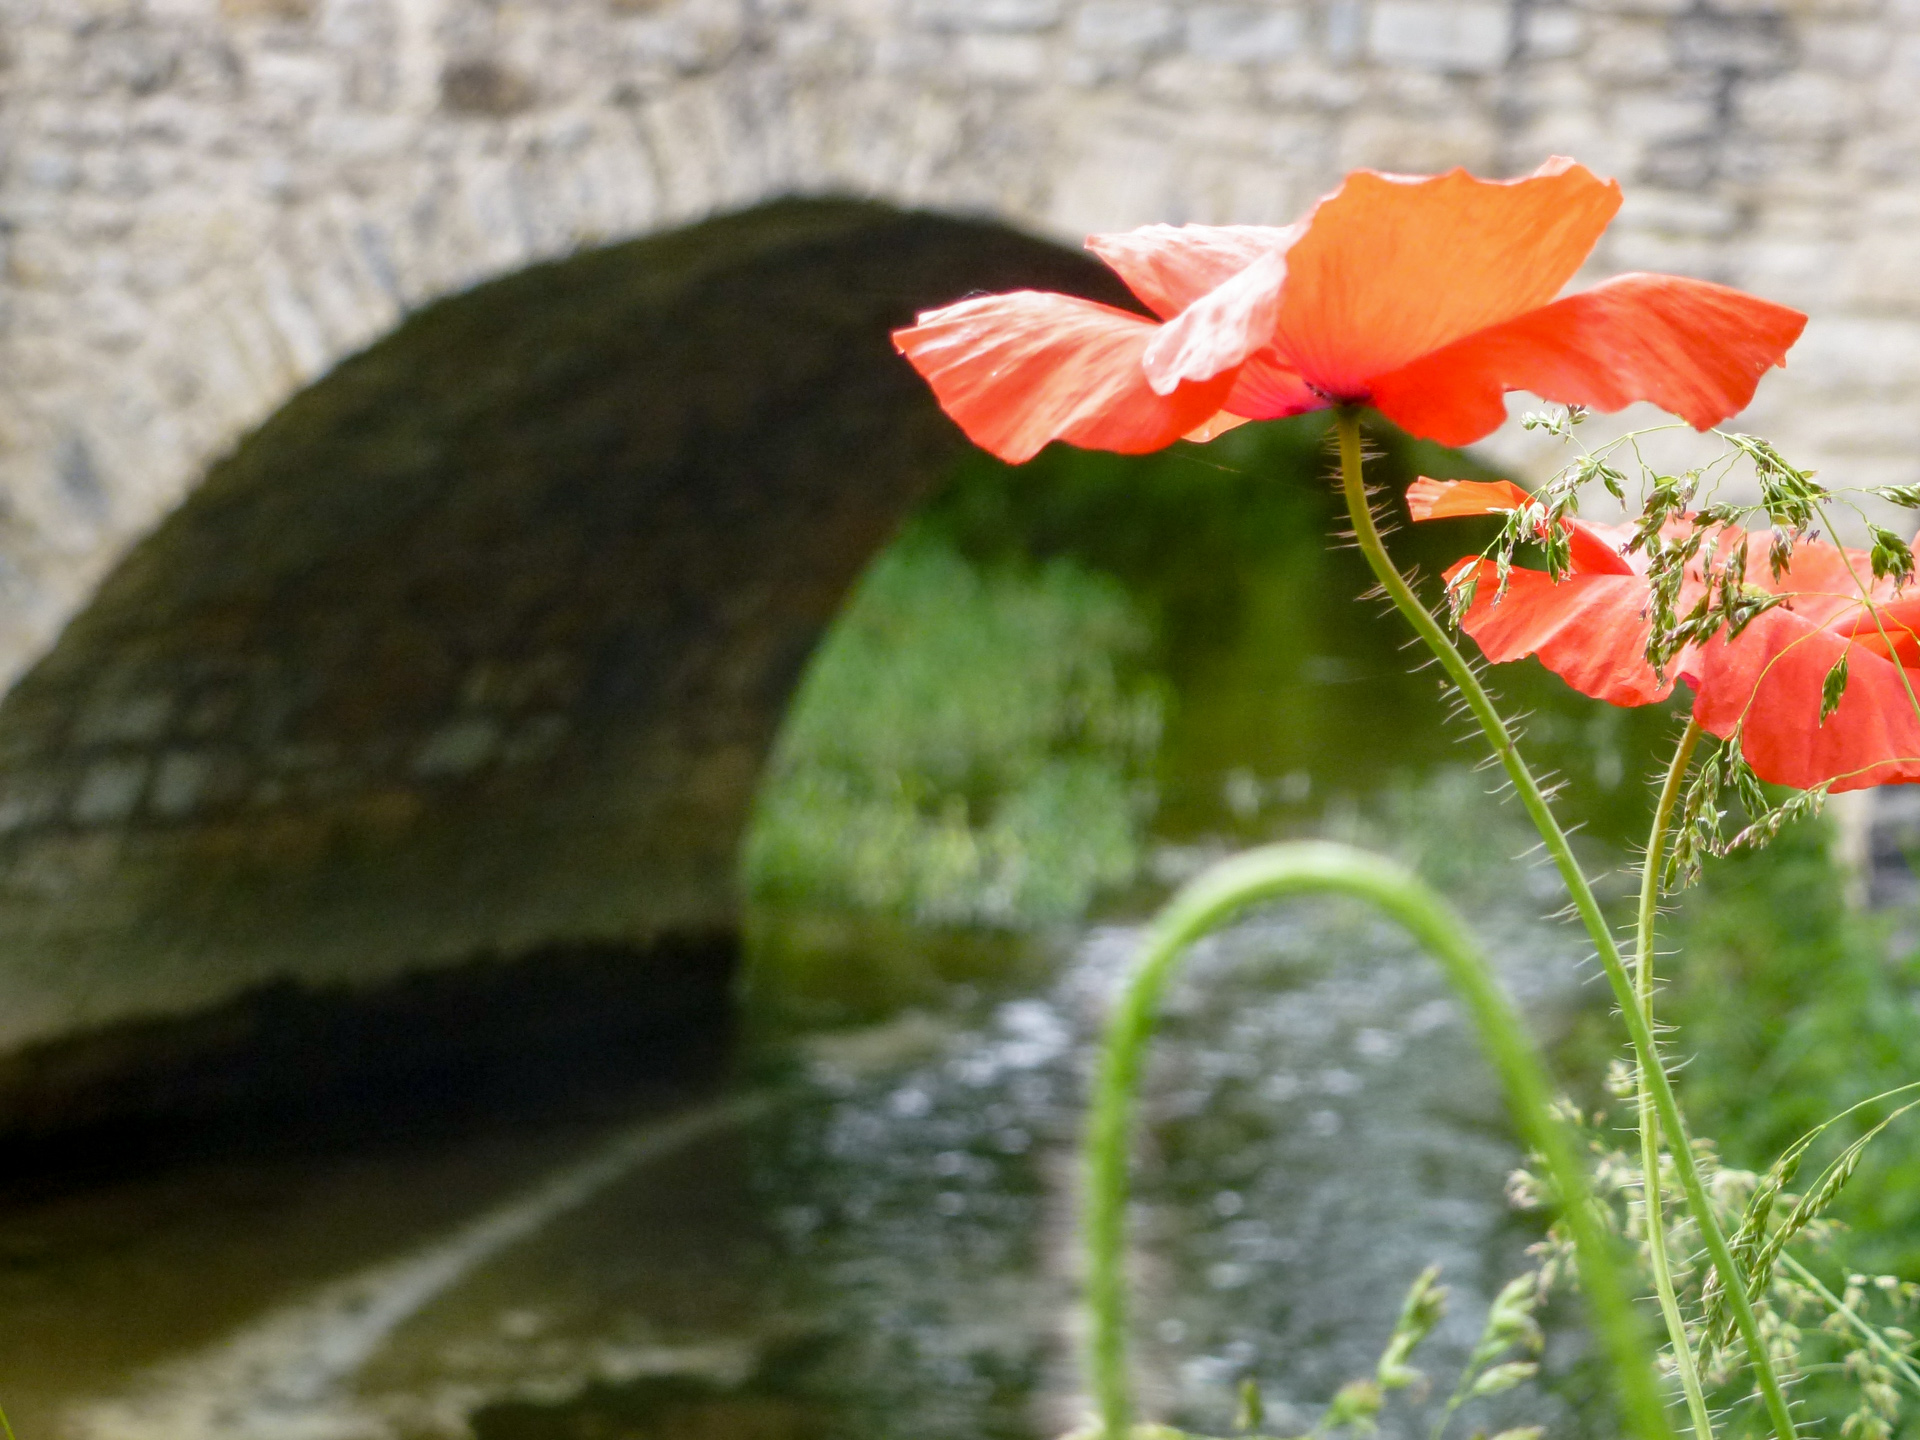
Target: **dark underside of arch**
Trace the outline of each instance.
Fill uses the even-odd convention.
[[[1041,285],[1128,303],[1087,260],[999,227],[845,202],[791,201],[530,270],[434,305],[294,399],[247,440],[118,570],[0,709],[0,969],[15,1025],[0,1041],[0,1136],[156,1135],[218,1113],[474,1100],[526,1062],[574,1052],[665,1063],[678,1036],[710,1036],[722,1025],[735,931],[735,854],[761,766],[801,667],[853,577],[939,477],[961,442],[886,338],[917,309],[975,291]]]

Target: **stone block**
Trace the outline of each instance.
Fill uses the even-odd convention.
[[[1262,76],[1262,93],[1271,101],[1288,109],[1309,111],[1332,119],[1364,98],[1367,92],[1366,82],[1360,74],[1334,70],[1320,63],[1309,62],[1270,69]]]
[[[1689,69],[1758,74],[1772,73],[1785,67],[1792,59],[1788,30],[1778,17],[1763,15],[1718,15],[1701,12],[1676,22],[1674,33],[1676,53],[1681,64]]]
[[[176,820],[185,818],[200,808],[214,769],[212,757],[203,753],[176,751],[163,754],[156,770],[148,802],[152,811],[161,819]]]
[[[1199,101],[1213,107],[1236,107],[1253,103],[1259,93],[1250,67],[1206,61],[1187,53],[1181,53],[1147,66],[1141,73],[1138,84],[1139,92],[1160,104],[1191,111]]]
[[[145,757],[117,757],[98,761],[84,772],[69,811],[74,824],[84,826],[119,824],[129,818],[138,805],[148,777],[149,763]]]
[[[1418,118],[1395,112],[1362,112],[1356,114],[1343,130],[1338,139],[1338,168],[1372,167],[1410,173],[1436,172],[1460,165],[1485,173],[1495,167],[1499,143],[1498,132],[1490,120],[1470,115]]]
[[[1036,31],[1050,29],[1062,19],[1062,0],[912,0],[910,13],[914,23],[938,29],[961,31]]]
[[[1886,63],[1888,56],[1887,38],[1881,26],[1861,21],[1834,20],[1804,23],[1797,28],[1804,65],[1820,73],[1856,78],[1876,75]]]
[[[285,22],[297,22],[311,19],[313,12],[313,0],[219,0],[219,10],[228,18],[239,21],[262,20]],[[180,0],[168,0],[172,4],[178,4]]]
[[[1796,176],[1816,176],[1834,164],[1840,149],[1837,136],[1808,138],[1758,135],[1735,129],[1721,146],[1718,174],[1726,183],[1742,187],[1791,183]]]
[[[1368,97],[1373,107],[1381,110],[1394,109],[1411,119],[1461,112],[1470,113],[1471,107],[1461,105],[1457,77],[1422,68],[1373,67],[1369,80]]]
[[[71,190],[77,186],[80,176],[79,164],[73,155],[59,149],[35,148],[18,159],[19,173],[28,185],[36,189],[57,193]]]
[[[1321,9],[1322,46],[1327,58],[1337,64],[1345,64],[1361,58],[1365,48],[1368,10],[1362,0],[1329,0]]]
[[[119,743],[138,744],[154,740],[164,732],[173,712],[173,697],[165,692],[151,691],[142,693],[105,695],[96,698],[85,707],[75,725],[73,739],[76,744],[87,746]]]
[[[1632,93],[1616,96],[1608,109],[1611,125],[1625,138],[1642,142],[1668,142],[1678,139],[1711,136],[1717,128],[1717,110],[1710,97],[1693,98],[1665,91]]]
[[[1039,36],[989,33],[962,35],[955,49],[960,70],[970,78],[995,84],[1025,86],[1039,83],[1048,74],[1051,49],[1047,40]]]
[[[1733,284],[1814,314],[1834,314],[1846,292],[1845,246],[1817,237],[1778,237],[1746,239],[1733,254],[1728,278]],[[1801,351],[1797,346],[1791,362],[1797,367],[1801,362]]]
[[[467,775],[477,770],[494,758],[499,746],[500,730],[497,722],[485,716],[470,716],[451,721],[433,734],[416,753],[411,766],[413,773],[423,778],[453,778]]]
[[[1172,5],[1157,3],[1131,3],[1127,0],[1097,0],[1077,11],[1070,38],[1076,47],[1103,54],[1115,52],[1130,53],[1148,51],[1173,41],[1181,31],[1179,13]]]
[[[532,78],[498,60],[487,57],[470,57],[450,62],[441,73],[441,103],[450,114],[489,118],[505,117],[530,108],[536,101],[537,91]]]
[[[1567,6],[1548,6],[1528,9],[1524,14],[1522,41],[1525,52],[1529,58],[1559,59],[1575,55],[1583,48],[1587,37],[1586,19],[1578,12]]]
[[[1631,230],[1651,232],[1668,236],[1722,239],[1733,235],[1741,225],[1741,216],[1736,206],[1729,200],[1697,193],[1661,191],[1649,185],[1630,190],[1624,197],[1616,224]]]
[[[1610,16],[1671,16],[1685,13],[1693,7],[1694,0],[1579,0],[1582,9],[1598,14]]]
[[[1675,236],[1617,224],[1606,236],[1604,262],[1611,271],[1647,271],[1679,274],[1720,281],[1726,280],[1724,250],[1718,242],[1700,237]]]
[[[1286,59],[1302,51],[1306,40],[1306,15],[1302,10],[1288,6],[1241,4],[1210,4],[1194,7],[1186,17],[1186,42],[1190,51],[1203,60],[1226,63],[1268,63]]]
[[[1910,232],[1867,234],[1843,253],[1845,295],[1853,304],[1877,311],[1899,310],[1909,314],[1920,313],[1920,265],[1916,265]]]
[[[1630,182],[1680,189],[1705,189],[1725,177],[1722,151],[1709,134],[1650,142],[1642,145],[1638,157],[1625,173]]]
[[[280,52],[268,50],[251,57],[247,66],[249,88],[278,113],[334,106],[340,98],[342,77],[341,68],[324,55]]]
[[[1367,31],[1367,54],[1377,62],[1446,72],[1491,73],[1506,62],[1512,45],[1511,11],[1504,5],[1481,3],[1443,3],[1439,0],[1376,0]]]
[[[1821,389],[1856,395],[1869,392],[1890,393],[1909,397],[1920,384],[1920,323],[1911,320],[1860,316],[1815,315],[1811,320],[1792,357],[1806,380],[1816,378]]]
[[[16,771],[7,776],[0,792],[0,834],[10,834],[48,824],[57,818],[62,808],[63,788],[60,778],[47,772]]]
[[[1641,83],[1662,80],[1673,72],[1676,56],[1666,26],[1645,21],[1624,21],[1598,27],[1589,45],[1585,59],[1587,68],[1596,79],[1616,83]]]
[[[1517,169],[1529,169],[1553,155],[1577,156],[1598,174],[1615,175],[1626,172],[1634,159],[1602,120],[1593,106],[1544,111],[1513,133],[1507,144],[1508,152],[1518,157]]]

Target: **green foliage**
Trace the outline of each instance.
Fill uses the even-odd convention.
[[[745,853],[746,880],[754,897],[891,913],[930,923],[1008,925],[1075,918],[1101,889],[1129,881],[1139,863],[1142,825],[1151,801],[1149,766],[1162,730],[1162,691],[1138,666],[1151,634],[1124,589],[1068,559],[1038,565],[977,567],[923,526],[908,533],[873,565],[810,667],[780,742]]]
[[[1908,1354],[1911,1299],[1898,1277],[1920,1270],[1920,1153],[1904,1111],[1920,1068],[1920,1027],[1914,1019],[1915,958],[1892,958],[1886,919],[1849,909],[1826,822],[1802,818],[1783,826],[1771,847],[1715,860],[1663,930],[1667,984],[1660,1011],[1675,1033],[1676,1083],[1696,1135],[1717,1137],[1699,1156],[1733,1239],[1733,1249],[1780,1367],[1798,1375],[1795,1406],[1824,1432],[1865,1439],[1915,1432],[1912,1402],[1920,1393]],[[1676,1272],[1714,1383],[1726,1381],[1732,1338],[1719,1288],[1697,1266],[1698,1237],[1681,1211],[1668,1211],[1671,1254],[1687,1257]],[[1638,1161],[1605,1148],[1597,1173],[1614,1181],[1638,1236]],[[1908,1410],[1897,1405],[1889,1375],[1900,1377]],[[1616,1094],[1631,1093],[1624,1068],[1617,1066]],[[1626,1127],[1631,1117],[1621,1110],[1607,1123]]]
[[[1823,784],[1804,791],[1788,791],[1776,805],[1774,796],[1782,791],[1764,786],[1742,754],[1739,729],[1724,742],[1710,740],[1693,769],[1672,828],[1671,847],[1664,870],[1663,888],[1670,893],[1696,883],[1702,875],[1704,859],[1760,850],[1772,842],[1785,825],[1820,814],[1829,788]],[[1846,681],[1845,655],[1824,683],[1835,707],[1839,704],[1837,691]],[[1729,818],[1746,821],[1730,836],[1725,832]]]
[[[1800,1136],[1851,1106],[1920,1077],[1920,1035],[1912,995],[1919,974],[1913,957],[1890,959],[1885,921],[1849,910],[1824,823],[1788,825],[1768,850],[1731,857],[1707,868],[1704,882],[1682,905],[1667,934],[1679,953],[1661,1009],[1684,1044],[1678,1085],[1699,1133],[1716,1136],[1729,1163],[1762,1171]],[[1851,1228],[1836,1250],[1855,1269],[1920,1272],[1920,1146],[1893,1141],[1871,1148],[1832,1213]],[[1831,1142],[1836,1152],[1857,1133],[1838,1126]]]
[[[1376,1368],[1375,1379],[1382,1391],[1421,1387],[1425,1382],[1425,1375],[1410,1364],[1413,1351],[1432,1331],[1446,1313],[1448,1289],[1438,1284],[1439,1267],[1433,1264],[1418,1276],[1406,1296],[1394,1330]]]

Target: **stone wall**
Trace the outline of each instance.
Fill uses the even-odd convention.
[[[1030,282],[1123,298],[1091,261],[1001,229],[844,203],[791,202],[526,271],[429,308],[281,409],[135,549],[0,709],[0,1050],[138,1017],[207,1011],[259,985],[379,987],[412,970],[568,946],[646,952],[733,928],[736,854],[762,763],[803,662],[855,575],[950,464],[961,440],[887,342],[888,329],[939,297]],[[637,957],[631,981],[643,997],[655,980]],[[0,1131],[11,1098],[0,1072]]]
[[[1855,482],[1918,479],[1909,441],[1920,354],[1920,277],[1911,234],[1920,210],[1920,9],[1895,0],[0,0],[0,299],[1,675],[18,675],[137,537],[169,511],[227,448],[303,386],[427,301],[533,262],[791,193],[844,193],[1001,218],[1058,238],[1150,219],[1283,221],[1352,165],[1516,171],[1563,151],[1627,181],[1631,198],[1595,269],[1672,268],[1733,282],[1804,307],[1816,317],[1787,374],[1769,381],[1756,421],[1829,474]]]

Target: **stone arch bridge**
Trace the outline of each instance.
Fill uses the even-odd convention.
[[[71,0],[67,0],[0,1],[0,679],[0,1080],[14,1128],[128,1100],[133,1057],[259,1030],[261,984],[378,984],[478,954],[695,936],[658,988],[702,995],[700,938],[730,926],[732,854],[763,752],[804,655],[858,567],[927,488],[958,441],[883,343],[890,323],[969,289],[1037,283],[1111,295],[1102,274],[1056,242],[1152,219],[1284,222],[1352,165],[1514,172],[1566,152],[1629,183],[1629,200],[1594,269],[1670,268],[1752,288],[1815,316],[1789,370],[1768,380],[1754,423],[1850,483],[1920,480],[1912,432],[1920,343],[1920,13],[1898,0]],[[155,1025],[189,1015],[200,1040]]]

